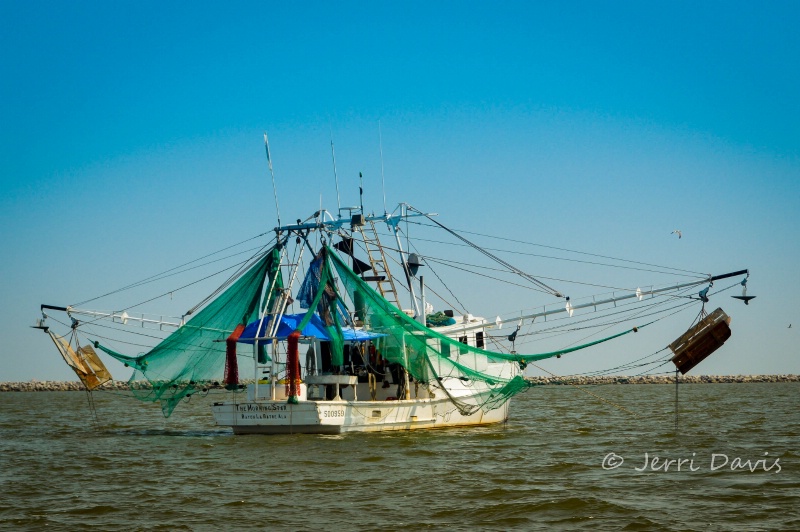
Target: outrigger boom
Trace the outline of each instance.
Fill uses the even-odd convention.
[[[145,318],[143,313],[141,317],[129,314],[125,311],[120,312],[114,311],[107,312],[82,309],[75,308],[70,306],[65,307],[43,304],[39,307],[43,314],[45,310],[53,310],[65,312],[68,316],[76,315],[87,316],[97,318],[108,318],[119,323],[126,324],[130,321],[134,321],[141,322],[142,326],[149,324],[158,325],[160,329],[165,326],[178,328],[185,324],[185,320],[181,318],[179,322],[165,321],[162,316],[160,319]]]
[[[638,289],[633,293],[577,305],[571,305],[568,300],[566,305],[560,308],[521,316],[515,319],[523,320],[528,319],[533,319],[559,313],[566,312],[570,313],[575,310],[613,303],[624,300],[635,298],[642,299],[646,296],[652,296],[659,293],[697,286],[714,281],[731,277],[742,274],[749,274],[749,270],[740,270],[740,271],[714,276],[710,276],[705,279],[676,285],[658,289],[644,290]]]

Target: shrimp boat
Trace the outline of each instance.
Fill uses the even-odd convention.
[[[446,312],[437,317],[426,313],[425,287],[421,275],[417,298],[413,281],[421,264],[418,255],[400,253],[398,264],[404,273],[412,300],[413,309],[403,309],[397,298],[397,280],[391,275],[386,249],[381,243],[375,223],[384,223],[395,236],[396,251],[402,249],[397,226],[400,221],[424,214],[411,212],[402,204],[397,215],[366,216],[359,211],[346,218],[301,223],[275,229],[279,234],[300,235],[297,240],[306,240],[308,231],[324,231],[323,245],[312,261],[296,299],[309,311],[301,314],[284,314],[289,291],[278,291],[271,312],[244,328],[237,342],[272,346],[271,357],[261,356],[267,366],[255,368],[270,377],[247,386],[247,399],[214,403],[212,408],[217,425],[232,427],[234,433],[329,433],[401,430],[498,423],[509,419],[509,397],[528,386],[522,375],[523,366],[511,357],[484,351],[486,330],[493,325],[483,318]],[[368,264],[354,257],[356,239],[369,260]],[[283,340],[287,341],[284,357],[273,349]],[[285,379],[276,370],[280,360],[286,360]],[[331,247],[324,242],[335,235],[342,239]],[[335,288],[337,275],[344,290]],[[349,259],[349,266],[336,249]],[[301,345],[305,350],[304,357],[299,355]]]
[[[127,384],[133,398],[159,403],[168,418],[179,403],[198,393],[217,393],[222,396],[210,406],[217,426],[230,427],[235,434],[334,433],[408,430],[501,423],[509,419],[510,398],[533,385],[523,374],[527,365],[615,340],[692,304],[708,302],[708,288],[693,296],[693,288],[747,273],[747,269],[721,275],[691,274],[685,282],[618,291],[599,298],[572,299],[437,221],[437,217],[402,202],[393,212],[375,216],[358,207],[341,209],[335,215],[321,209],[305,220],[273,228],[271,240],[238,265],[235,272],[210,296],[175,318],[140,314],[131,307],[113,311],[88,310],[79,306],[41,305],[42,317],[34,327],[45,331],[88,390],[101,390],[112,377],[97,352],[107,355],[134,370]],[[446,308],[434,313],[423,273],[426,268],[440,281],[432,254],[424,257],[408,244],[408,225],[414,223],[438,230],[495,264],[494,276],[506,274],[550,299],[550,303],[505,319],[489,319]],[[524,337],[596,327],[592,340],[536,353],[518,354],[516,343]],[[140,355],[125,354],[118,346],[140,345],[113,338],[96,328],[102,321],[115,330],[131,326],[151,339],[156,331],[166,336]],[[71,321],[65,334],[59,336],[47,321],[55,312],[65,312]],[[517,325],[511,333],[500,331],[504,321]],[[445,300],[440,289],[435,297]]]

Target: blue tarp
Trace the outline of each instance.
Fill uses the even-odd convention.
[[[260,320],[256,320],[247,326],[240,336],[239,343],[254,344],[254,338],[267,336],[269,329],[270,320],[265,319],[259,329]],[[286,339],[297,327],[305,316],[305,312],[300,314],[284,315],[281,319],[275,336],[281,340]],[[315,313],[306,326],[301,332],[302,336],[318,338],[322,340],[330,340],[320,316]],[[363,341],[385,336],[381,334],[372,333],[361,330],[356,330],[350,327],[342,327],[342,333],[345,341]]]

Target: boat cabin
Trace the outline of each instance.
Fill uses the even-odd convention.
[[[389,401],[398,399],[431,398],[428,388],[407,374],[401,364],[390,363],[382,356],[386,352],[394,351],[394,361],[401,357],[402,348],[391,338],[377,337],[361,340],[357,339],[345,340],[343,348],[343,365],[335,366],[332,362],[332,345],[330,341],[311,336],[300,338],[299,354],[301,382],[298,399],[319,401],[358,400]],[[448,313],[448,324],[429,327],[435,331],[468,346],[481,349],[485,348],[485,329],[491,325],[483,318],[470,315],[459,316]],[[288,386],[285,379],[277,380],[273,373],[281,373],[285,352],[260,367],[263,378],[259,381],[257,391],[255,385],[248,386],[248,400],[286,400]],[[468,350],[453,350],[451,346],[430,338],[427,343],[434,349],[440,350],[445,356],[459,358],[461,362],[473,367],[480,364]],[[273,372],[273,364],[277,365],[278,371]]]

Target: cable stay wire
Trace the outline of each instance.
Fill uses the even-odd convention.
[[[475,271],[469,269],[465,267],[478,268],[490,271],[504,272],[505,270],[456,261],[429,256],[425,256],[425,261],[431,261],[479,276],[503,282],[510,285],[537,291],[544,292],[533,287],[494,277]],[[613,286],[572,280],[539,275],[536,277],[540,278],[566,283],[618,291],[635,291],[635,288]],[[702,284],[703,280],[698,280],[697,283]],[[463,267],[455,266],[456,264]]]
[[[600,327],[605,327],[600,331],[598,331],[586,337],[589,338],[608,328],[606,325],[612,326],[631,321],[635,317],[629,316],[615,321],[611,323],[607,322],[592,326],[563,328],[564,326],[557,326],[540,331],[524,333],[517,338],[524,338],[518,345],[524,345],[536,341],[548,340],[574,332],[578,330]],[[652,323],[662,320],[687,309],[694,301],[684,301],[672,307],[665,309],[638,315],[640,319],[658,315],[671,311],[675,311],[655,319]],[[618,314],[625,314],[640,310],[639,308],[631,308],[608,314],[603,314],[586,318],[577,324],[588,322],[597,319],[603,319]],[[643,313],[648,308],[655,307],[666,303],[666,300],[649,304],[648,307],[641,309]],[[573,345],[582,340],[578,340],[567,345],[566,347]],[[545,337],[538,337],[538,335],[552,333]],[[563,320],[570,319],[564,316]],[[524,339],[529,337],[529,341]],[[635,303],[629,303],[630,306]]]
[[[666,266],[603,255],[536,243],[481,233],[465,230],[458,230],[459,232],[493,239],[506,241],[514,243],[550,249],[611,260],[652,267],[695,275],[704,278],[708,277],[707,273]],[[422,222],[409,220],[408,223],[432,227],[436,226]],[[526,253],[503,250],[511,253]],[[557,259],[558,257],[547,257]],[[569,260],[569,259],[559,259],[561,260]]]
[[[659,355],[670,348],[666,346],[650,354],[614,367],[589,372],[573,374],[559,378],[567,382],[570,380],[574,380],[580,377],[609,375],[612,372],[636,368],[645,367],[649,368],[632,376],[635,377],[650,373],[671,362],[673,356],[670,354],[665,358],[660,358],[657,360],[644,362],[648,359]],[[691,302],[686,302],[666,310],[662,312],[679,309],[661,317],[653,321],[660,321],[685,310]],[[738,285],[738,282],[715,292],[715,294],[728,290]],[[533,365],[549,374],[550,372],[536,365]],[[664,372],[658,374],[669,375],[672,372]]]
[[[139,344],[98,334],[92,331],[80,330],[77,328],[72,329],[76,335],[83,337],[86,343],[90,343],[93,339],[98,338],[118,343],[144,348],[148,350],[152,349],[153,346],[149,344]],[[153,338],[159,340],[163,340],[162,338],[122,329],[110,327],[96,322],[93,327],[103,327],[130,334]],[[71,325],[64,322],[54,317],[49,316],[49,319],[67,328],[71,328]],[[81,322],[82,327],[86,325],[84,322]]]
[[[527,280],[553,296],[558,297],[566,297],[561,292],[540,281],[533,276],[523,271],[491,253],[486,249],[470,241],[461,235],[448,228],[428,215],[409,205],[408,209],[416,212],[424,216],[429,220],[450,234],[496,262],[504,266],[514,273]]]
[[[507,268],[503,269],[452,260],[451,258],[443,258],[421,252],[416,245],[414,251],[424,257],[426,262],[433,261],[437,263],[490,279],[499,281],[511,285],[546,293],[553,293],[548,291],[482,274],[482,273],[464,268],[456,268],[454,264],[490,271],[512,273],[519,275],[515,270],[510,272]],[[625,269],[665,275],[681,275],[681,274],[648,269],[630,267],[564,258],[533,254],[523,252],[493,248],[486,248],[488,250],[567,261]],[[539,279],[545,279],[553,281],[614,290],[636,290],[633,288],[612,286],[541,275],[535,275]],[[467,244],[457,243],[422,238],[418,237],[414,240],[438,244],[469,248],[474,247]],[[701,276],[697,283],[702,283],[709,275],[687,270],[680,270],[663,266],[651,265],[656,267],[681,271]],[[387,250],[397,252],[401,251],[391,246],[382,246]],[[428,224],[421,224],[417,222],[408,222],[429,227],[439,227]],[[379,236],[389,237],[392,235],[378,232]],[[625,260],[609,257],[604,257],[614,260]],[[645,265],[651,264],[645,263],[639,263]]]
[[[257,248],[252,248],[227,256],[180,270],[174,271],[170,273],[165,273],[159,276],[155,276],[144,281],[129,285],[123,289],[113,291],[93,299],[94,300],[130,289],[146,285],[147,284],[165,279],[178,275],[219,262],[232,258],[245,253],[249,253],[256,249],[264,249],[261,247]],[[74,307],[82,304],[70,305]]]
[[[649,308],[664,304],[668,301],[681,300],[680,305],[694,304],[695,298],[679,294],[659,294],[652,298],[648,298],[647,302],[642,302],[635,300],[631,300],[619,302],[613,306],[607,306],[603,308],[593,310],[588,313],[581,313],[576,317],[572,317],[565,313],[560,316],[550,318],[549,322],[569,322],[569,325],[576,325],[595,320],[608,318],[612,316],[634,312],[638,310],[644,311]],[[536,333],[562,329],[563,325],[557,325],[540,331]],[[504,322],[512,322],[519,318],[510,314],[508,318],[500,320]],[[538,323],[549,323],[546,318]],[[619,321],[629,321],[630,317]],[[530,323],[531,326],[537,322],[533,320]],[[530,333],[523,333],[519,336],[525,336]]]
[[[141,332],[142,330],[147,331],[154,332],[158,329],[148,328],[132,328],[118,322],[100,321],[86,324],[82,322],[80,326],[84,326],[85,331],[82,332],[85,334],[94,334],[93,328],[98,327],[132,336],[152,339],[161,342],[171,333],[159,330],[158,331],[165,334],[161,336]],[[119,340],[120,342],[124,342],[123,340]]]
[[[568,384],[578,390],[616,408],[629,414],[635,418],[640,417],[630,410],[617,403],[615,403],[591,392],[577,383],[571,382],[567,380],[563,380],[564,384]],[[534,363],[530,363],[530,365],[560,380],[563,378]]]
[[[115,312],[120,312],[127,311],[169,295],[209,279],[234,268],[239,268],[227,279],[212,293],[185,313],[184,317],[192,314],[199,308],[215,297],[228,286],[254,263],[254,258],[257,259],[263,256],[263,246],[259,252],[245,260],[191,282],[176,288],[139,302],[116,310]],[[102,320],[107,320],[110,316],[99,316],[89,320],[81,320],[81,325],[89,325]]]
[[[458,304],[458,307],[452,304],[448,306],[459,308],[463,315],[469,314],[466,307],[459,299],[456,295],[444,281],[441,277],[434,269],[427,260],[427,255],[425,258],[428,268],[442,285],[455,300]],[[415,253],[420,253],[416,246],[409,241],[408,245],[409,249],[413,249]],[[433,288],[425,287],[427,288],[443,301],[447,301],[439,295]]]
[[[538,290],[534,287],[499,278],[466,268],[454,266],[456,264],[467,265],[473,268],[482,269],[488,271],[506,272],[507,270],[460,262],[449,259],[443,259],[425,254],[421,254],[425,257],[426,263],[434,262],[478,276],[504,283],[510,285],[542,292],[549,293],[543,290]],[[561,282],[614,290],[622,290],[633,291],[633,288],[619,287],[606,285],[538,275],[535,277]],[[606,265],[606,266],[650,272],[651,273],[675,275],[679,274],[668,272],[662,272],[653,270],[612,265]],[[469,247],[465,245],[439,241],[427,240],[431,242],[442,243],[450,245]],[[704,282],[704,279],[698,279],[698,283]],[[512,254],[518,252],[508,251]],[[415,247],[415,251],[420,252]],[[706,279],[707,274],[703,274]],[[571,260],[569,259],[559,259],[562,260]],[[437,278],[441,279],[437,274]]]
[[[484,248],[491,251],[554,260],[596,266],[600,266],[634,271],[638,271],[663,275],[681,276],[686,277],[688,273],[671,272],[667,272],[646,268],[627,266],[575,259],[523,252],[523,251],[510,250],[499,248]],[[431,243],[462,247],[469,247],[463,244],[430,239],[418,238],[417,240]],[[535,277],[564,282],[580,284],[587,284],[572,280],[566,280],[538,275]],[[700,274],[699,280],[707,279],[709,274]],[[693,271],[691,277],[699,277]]]
[[[648,303],[642,303],[636,300],[632,300],[614,303],[613,307],[606,306],[599,309],[595,307],[595,309],[588,314],[580,314],[581,318],[576,319],[568,315],[562,315],[558,317],[551,317],[550,321],[561,322],[568,321],[572,324],[577,324],[635,311],[640,310],[643,312],[649,308],[664,304],[669,301],[680,300],[689,300],[682,303],[684,305],[691,304],[698,299],[684,294],[692,288],[685,288],[680,292],[676,294],[661,293],[647,298]],[[558,330],[562,327],[558,325],[553,327],[539,331],[534,334],[554,330]],[[510,315],[501,321],[505,321],[512,322],[519,317],[514,315]],[[541,323],[545,323],[548,321],[546,315],[544,319]],[[528,312],[527,308],[517,312]],[[531,320],[530,327],[534,324],[535,320]],[[527,336],[529,333],[524,333],[520,336]],[[630,317],[625,320],[620,320],[620,322],[630,320]],[[681,307],[680,303],[678,306],[673,308]],[[543,311],[547,306],[542,307]]]
[[[238,278],[258,261],[266,255],[267,244],[247,260],[242,263],[240,268],[235,272],[213,292],[203,300],[187,311],[186,315],[191,315],[198,309],[213,299],[233,283]]]
[[[246,239],[237,243],[168,269],[130,284],[95,297],[74,304],[69,306],[77,307],[104,297],[127,290],[174,275],[172,272],[208,258],[256,239],[268,234],[268,231]],[[203,264],[195,267],[200,267],[250,251],[245,249],[244,251]],[[182,273],[195,268],[190,268],[176,273]],[[250,248],[254,250],[260,248]]]

